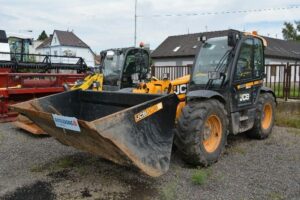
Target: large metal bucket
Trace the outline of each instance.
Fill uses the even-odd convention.
[[[173,131],[178,100],[175,94],[165,95],[158,95],[138,94],[114,92],[103,92],[83,91],[77,90],[53,95],[13,105],[12,109],[26,116],[40,127],[46,132],[53,136],[62,143],[86,151],[90,152],[122,165],[134,165],[150,176],[159,176],[168,171],[173,140]],[[58,127],[54,120],[56,115],[75,117],[79,125],[80,131],[76,131]]]

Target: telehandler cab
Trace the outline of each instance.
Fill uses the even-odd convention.
[[[95,72],[88,76],[83,80],[78,81],[71,89],[72,90],[78,89],[85,90],[89,89],[97,91],[115,91],[126,88],[131,88],[135,87],[137,83],[144,82],[149,75],[150,67],[150,58],[149,53],[146,49],[133,47],[128,48],[110,49],[100,52],[101,62],[99,72]]]
[[[264,72],[264,48],[266,41],[257,35],[233,31],[229,31],[228,36],[208,39],[206,42],[202,37],[204,43],[195,61],[191,75],[173,81],[167,82],[164,86],[155,84],[160,80],[153,80],[147,83],[141,83],[132,93],[116,92],[98,92],[77,90],[63,93],[18,104],[12,106],[13,109],[25,115],[61,142],[98,155],[119,164],[136,166],[149,176],[159,176],[168,171],[173,140],[178,149],[182,152],[183,159],[192,164],[207,166],[217,161],[225,147],[228,134],[235,134],[247,131],[248,135],[255,138],[263,139],[269,136],[274,124],[274,111],[276,98],[272,90],[263,86]],[[150,93],[157,93],[165,95],[154,95]]]

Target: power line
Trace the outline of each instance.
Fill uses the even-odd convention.
[[[135,17],[138,17],[142,18],[149,17],[178,17],[195,16],[212,15],[216,15],[233,14],[252,13],[265,12],[280,11],[287,10],[296,9],[300,8],[300,5],[294,5],[286,7],[268,8],[264,8],[254,9],[244,10],[226,11],[205,12],[193,13],[188,13],[166,14],[162,14],[144,15],[139,15]]]

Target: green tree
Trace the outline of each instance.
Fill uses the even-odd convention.
[[[284,22],[284,27],[282,29],[283,38],[286,40],[291,40],[300,41],[300,21],[295,21],[295,24],[288,22]]]
[[[45,31],[44,29],[40,35],[39,34],[38,40],[42,40],[42,41],[48,38],[48,36],[46,32]]]

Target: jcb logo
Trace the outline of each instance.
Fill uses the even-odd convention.
[[[177,95],[181,94],[185,94],[187,91],[187,84],[182,84],[180,85],[175,85],[174,88],[174,93]]]
[[[246,94],[240,94],[240,102],[247,101],[251,100],[250,99],[250,94],[248,93],[244,93]]]
[[[138,122],[147,117],[157,112],[162,109],[163,109],[163,105],[161,101],[160,103],[158,103],[150,107],[149,107],[142,111],[136,114],[135,114],[134,118],[135,116],[135,121]]]
[[[145,110],[135,115],[135,121],[137,122],[147,117],[147,115],[148,115],[146,111]]]

